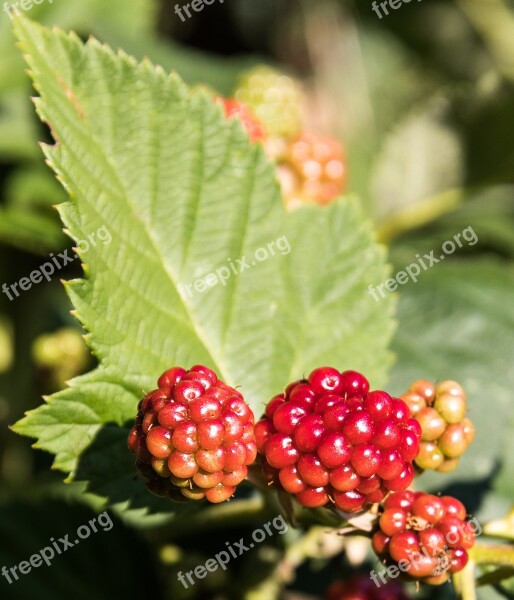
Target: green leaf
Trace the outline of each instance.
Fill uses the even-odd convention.
[[[368,282],[385,279],[384,250],[373,243],[369,225],[361,217],[353,200],[343,199],[326,208],[310,207],[288,214],[284,210],[273,168],[266,160],[261,147],[250,143],[238,121],[226,121],[218,104],[202,93],[192,94],[178,77],[110,50],[92,39],[85,45],[73,34],[69,36],[20,19],[15,26],[41,99],[35,101],[40,118],[49,123],[58,144],[44,147],[47,159],[73,198],[59,209],[70,236],[79,241],[103,230],[102,239],[84,255],[86,279],[69,282],[66,287],[101,367],[70,384],[70,388],[48,399],[46,404],[28,415],[15,426],[16,432],[38,438],[36,446],[56,454],[55,467],[93,479],[103,493],[121,501],[135,493],[131,459],[125,448],[126,424],[133,419],[142,390],[152,389],[159,374],[172,364],[207,363],[230,384],[239,385],[258,416],[267,400],[290,382],[323,363],[364,370],[379,387],[392,358],[386,348],[393,329],[391,299],[377,304],[367,292]],[[223,267],[227,280],[202,291],[193,283]],[[231,273],[245,256],[249,268]]]
[[[483,39],[499,70],[509,79],[514,80],[514,12],[511,5],[503,0],[489,0],[485,3],[478,0],[458,0],[457,4],[466,15]]]
[[[476,439],[462,458],[458,470],[446,475],[426,471],[418,483],[423,489],[429,488],[439,491],[447,485],[460,483],[460,491],[475,511],[482,499],[477,497],[478,488],[473,485],[484,483],[479,492],[484,493],[492,486],[498,469],[505,463],[504,483],[510,480],[510,487],[498,487],[498,492],[504,492],[503,503],[512,498],[512,469],[508,469],[512,454],[512,440],[514,429],[514,406],[511,399],[514,382],[511,341],[514,328],[514,306],[512,302],[512,290],[514,286],[514,268],[512,264],[483,260],[465,261],[448,259],[452,261],[436,265],[421,275],[418,282],[405,285],[402,290],[399,306],[400,328],[393,345],[398,355],[398,366],[393,370],[392,389],[398,393],[403,392],[408,384],[421,377],[433,380],[456,379],[468,393],[469,415],[476,425]]]

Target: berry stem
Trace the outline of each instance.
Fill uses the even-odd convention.
[[[470,557],[476,564],[483,565],[494,565],[514,568],[514,547],[504,544],[493,545],[477,544],[469,551]]]
[[[173,522],[170,528],[170,538],[174,540],[184,537],[190,537],[192,531],[199,531],[203,533],[208,530],[213,530],[222,529],[228,526],[248,525],[250,523],[258,524],[267,518],[270,512],[266,507],[262,497],[255,497],[255,498],[240,500],[235,500],[211,507],[206,508],[200,512],[189,516],[187,519],[177,520]],[[270,516],[277,516],[274,514]]]
[[[484,526],[484,534],[490,537],[494,537],[506,539],[514,540],[514,510],[512,510],[505,518],[491,521]]]
[[[475,563],[470,557],[470,559],[466,566],[460,571],[453,575],[453,581],[456,597],[460,600],[477,600],[475,573]]]
[[[477,579],[476,583],[477,587],[488,585],[494,585],[499,583],[507,579],[514,577],[514,568],[510,567],[502,567],[490,573],[486,573]]]

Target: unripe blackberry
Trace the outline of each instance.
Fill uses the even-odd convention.
[[[243,103],[233,99],[227,98],[217,98],[216,100],[222,104],[227,118],[235,118],[240,121],[247,133],[251,141],[256,142],[266,140],[266,132],[261,122],[257,119],[248,106]]]
[[[325,600],[410,600],[399,582],[390,580],[385,583],[378,580],[379,585],[373,582],[369,574],[359,573],[344,581],[336,581],[332,583],[325,593]]]
[[[160,496],[166,496],[175,501],[206,499],[213,503],[221,502],[233,495],[236,486],[247,476],[247,466],[254,462],[256,455],[253,414],[240,393],[218,379],[213,371],[202,365],[195,365],[188,371],[179,367],[174,367],[164,372],[158,380],[158,388],[146,395],[139,404],[135,424],[129,433],[128,442],[129,450],[137,456],[136,466],[143,477],[149,490]]]
[[[336,139],[308,132],[304,132],[297,138],[284,147],[281,152],[267,146],[268,154],[274,157],[278,165],[277,173],[282,189],[282,194],[286,203],[291,209],[305,203],[313,203],[325,205],[338,197],[343,191],[347,175],[346,158],[342,146]]]
[[[293,79],[271,68],[261,66],[253,69],[243,76],[235,93],[236,99],[250,107],[253,112],[271,137],[290,138],[299,134],[302,127],[303,100],[300,85]]]
[[[409,409],[412,416],[415,417],[419,414],[420,411],[427,408],[426,399],[421,395],[417,393],[411,391],[402,395],[402,399],[407,405]]]
[[[474,425],[466,416],[467,401],[465,392],[457,382],[449,380],[434,385],[425,380],[418,380],[409,387],[409,391],[402,396],[409,408],[413,417],[419,422],[422,430],[422,441],[420,451],[415,464],[421,469],[435,469],[444,473],[453,471],[457,467],[460,458],[474,439]]]
[[[461,502],[450,496],[439,497],[421,492],[404,491],[390,495],[384,502],[378,523],[378,527],[372,538],[372,547],[385,564],[407,561],[408,568],[401,569],[409,579],[419,580],[432,585],[438,585],[447,581],[450,575],[463,569],[468,559],[467,551],[474,545],[475,534],[470,522],[465,521],[466,511]]]
[[[255,427],[256,440],[265,476],[271,484],[294,495],[300,504],[310,507],[329,505],[345,512],[358,512],[368,505],[382,501],[389,491],[403,490],[411,484],[414,474],[412,463],[419,450],[421,430],[416,421],[409,416],[408,407],[401,400],[392,398],[384,391],[369,391],[369,383],[363,375],[354,371],[340,372],[330,367],[323,367],[313,371],[306,380],[298,381],[287,387],[284,393],[271,399],[266,408],[264,415]]]

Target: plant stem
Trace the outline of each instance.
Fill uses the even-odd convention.
[[[499,566],[514,567],[514,547],[509,545],[503,544],[499,545],[493,544],[489,545],[483,544],[476,544],[469,552],[470,556],[477,565],[494,565]]]
[[[492,585],[497,584],[504,580],[509,578],[514,577],[514,568],[506,567],[502,567],[492,572],[483,575],[477,579],[476,583],[477,587],[487,585]]]
[[[459,600],[476,600],[477,598],[475,580],[475,562],[470,558],[469,562],[463,570],[453,575],[453,581],[456,595]]]
[[[202,531],[221,529],[230,526],[235,526],[261,522],[268,514],[262,496],[258,496],[253,498],[228,502],[210,507],[186,519],[178,520],[172,523],[170,534],[170,538],[174,540],[186,536],[190,536],[192,531]]]

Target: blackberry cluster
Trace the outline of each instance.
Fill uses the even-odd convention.
[[[263,141],[266,137],[266,133],[262,125],[246,105],[236,100],[227,98],[216,98],[223,106],[226,118],[235,118],[239,119],[246,131],[251,141],[256,142]]]
[[[443,583],[448,580],[450,575],[463,569],[468,561],[467,551],[474,545],[475,533],[469,522],[465,521],[466,509],[460,501],[450,496],[439,497],[425,493],[406,490],[389,496],[385,501],[379,520],[379,530],[375,532],[372,541],[373,549],[385,563],[397,563],[408,578],[435,585]]]
[[[305,203],[315,203],[324,205],[334,200],[343,192],[347,177],[347,161],[342,145],[334,138],[303,130],[304,114],[304,102],[301,87],[298,82],[282,73],[268,67],[257,67],[246,74],[235,92],[235,100],[225,100],[225,109],[227,116],[236,116],[240,118],[253,141],[263,141],[266,156],[275,163],[284,201],[288,208],[295,208]]]
[[[341,145],[336,139],[306,131],[288,145],[283,156],[279,157],[279,165],[278,174],[284,195],[291,208],[303,203],[316,203],[324,205],[329,203],[342,193],[346,180],[346,159]]]
[[[373,583],[368,575],[361,573],[352,577],[346,581],[335,581],[327,590],[325,596],[325,600],[410,600],[400,583],[394,581],[390,581],[378,587]]]
[[[273,485],[294,495],[299,503],[307,507],[320,507],[329,503],[346,512],[361,511],[365,505],[382,501],[389,491],[404,490],[411,484],[414,474],[412,462],[418,454],[421,435],[421,428],[415,419],[411,418],[406,403],[382,391],[369,391],[369,383],[363,375],[354,371],[340,372],[332,367],[323,367],[314,370],[307,379],[291,383],[282,394],[274,397],[267,405],[264,416],[255,426],[256,441],[265,477]]]
[[[454,381],[444,381],[436,385],[426,380],[418,380],[409,387],[409,391],[400,396],[408,406],[412,415],[420,424],[422,431],[422,441],[419,454],[416,460],[416,465],[421,469],[434,469],[440,472],[451,472],[458,466],[460,458],[474,439],[475,429],[471,420],[466,417],[467,403],[466,394],[460,385]]]
[[[202,365],[195,365],[188,371],[180,367],[174,367],[164,372],[158,380],[158,389],[151,392],[139,403],[135,424],[128,437],[128,447],[137,457],[137,467],[145,479],[148,488],[157,495],[168,496],[174,501],[199,500],[204,498],[213,503],[221,502],[233,495],[235,488],[247,476],[247,466],[255,461],[256,455],[253,413],[238,391],[219,380],[212,370]]]
[[[256,67],[244,75],[235,93],[235,98],[249,107],[263,125],[270,137],[290,138],[299,134],[302,128],[303,114],[303,101],[301,89],[297,82],[293,79],[280,72],[268,67]]]

